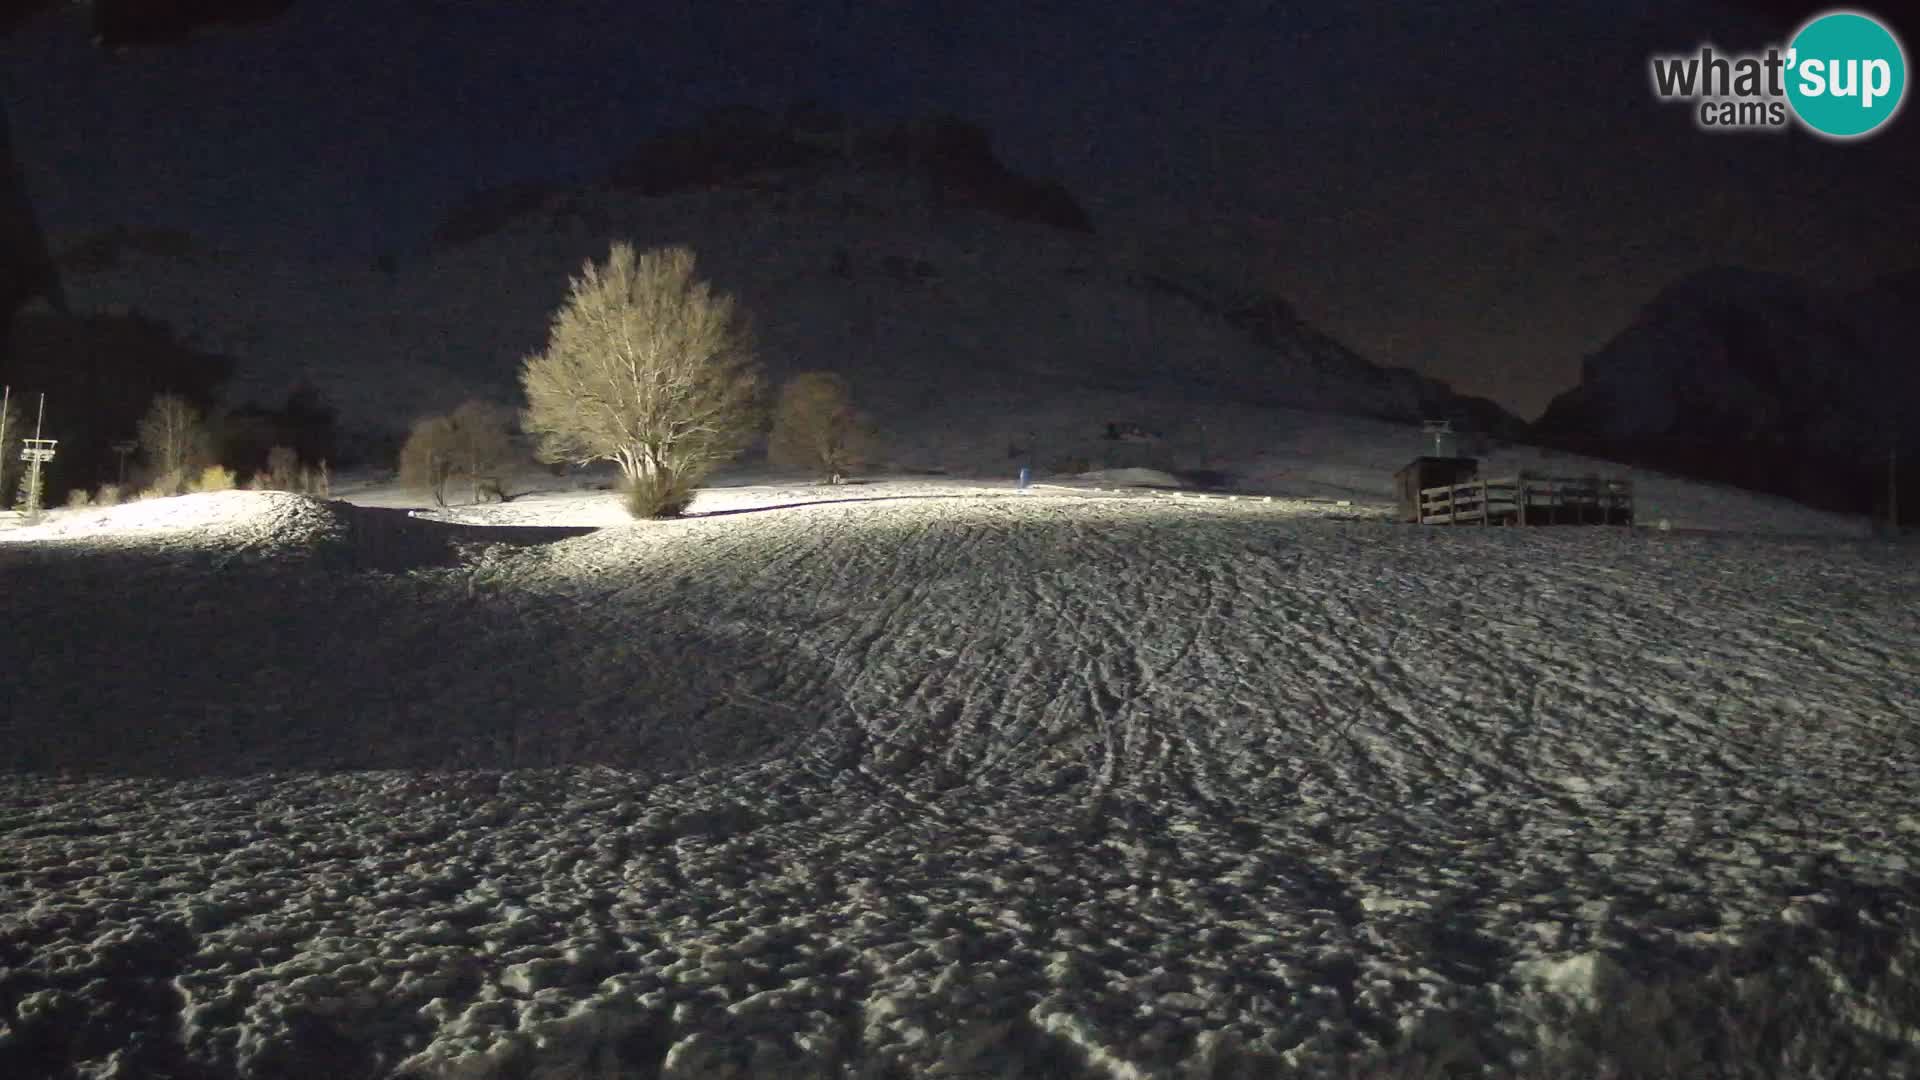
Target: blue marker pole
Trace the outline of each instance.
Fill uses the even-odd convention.
[[[1024,491],[1029,489],[1031,472],[1030,467],[1024,466],[1020,469],[1018,481],[1018,489]]]

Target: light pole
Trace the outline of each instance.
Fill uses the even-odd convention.
[[[1457,447],[1454,443],[1454,432],[1450,420],[1428,420],[1423,422],[1423,433],[1433,438],[1433,457],[1453,457],[1457,452]]]
[[[30,524],[37,523],[40,516],[42,489],[42,465],[54,458],[57,440],[40,438],[44,420],[45,394],[41,393],[35,438],[23,440],[21,458],[29,463],[29,483],[26,513],[26,521]]]

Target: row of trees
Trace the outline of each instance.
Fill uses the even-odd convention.
[[[512,476],[520,456],[513,431],[514,415],[506,407],[471,399],[448,414],[423,417],[415,422],[399,454],[398,479],[402,485],[429,493],[437,505],[447,507],[449,490],[465,489],[470,502],[509,501]],[[854,408],[845,378],[829,372],[808,372],[794,376],[783,386],[772,413],[768,442],[769,461],[786,467],[810,469],[830,483],[840,483],[869,462],[875,440],[870,423]],[[704,470],[681,468],[662,471],[657,486],[629,483],[624,490],[639,515],[650,516],[679,509],[681,492],[669,477],[693,484]],[[576,406],[571,417],[582,415]]]
[[[637,517],[677,516],[712,469],[734,457],[764,432],[773,464],[813,470],[834,484],[868,463],[876,440],[872,425],[854,406],[845,378],[829,372],[805,372],[787,381],[768,412],[748,323],[733,299],[695,277],[695,255],[681,246],[641,253],[621,242],[604,262],[587,262],[552,320],[547,347],[524,360],[520,377],[527,404],[517,417],[536,457],[545,462],[580,464],[609,461],[620,467],[627,507]],[[465,485],[472,500],[505,499],[516,454],[513,413],[499,406],[470,400],[448,414],[418,420],[400,451],[400,481],[427,491],[444,507],[450,486]],[[138,423],[136,489],[145,497],[235,487],[239,478],[216,457],[216,440],[200,411],[183,395],[161,394]],[[273,446],[245,486],[326,495],[330,486],[326,463],[305,464],[291,446]],[[77,492],[73,503],[117,501],[120,485],[104,485],[97,493]]]
[[[165,394],[158,396],[138,425],[136,444],[144,465],[145,492],[154,495],[172,495],[187,491],[232,488],[239,483],[234,471],[216,458],[213,434],[197,408],[182,396]],[[287,491],[326,495],[330,487],[330,469],[324,460],[314,463],[302,462],[295,448],[278,444],[268,450],[264,467],[255,470],[244,484],[248,489]]]
[[[139,462],[130,485],[122,482],[105,483],[92,490],[78,486],[68,492],[68,506],[111,505],[125,497],[154,498],[200,491],[226,490],[241,486],[243,481],[232,468],[218,460],[216,432],[197,407],[182,395],[158,394],[139,421],[129,452],[138,452]],[[256,490],[278,490],[326,496],[331,490],[331,474],[327,462],[304,463],[292,447],[276,445],[267,452],[265,464],[244,480],[244,487]]]

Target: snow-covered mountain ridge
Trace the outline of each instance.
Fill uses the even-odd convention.
[[[1535,426],[1538,437],[1571,448],[1789,496],[1828,509],[1862,513],[1887,506],[1889,455],[1920,456],[1920,369],[1912,350],[1920,335],[1920,271],[1886,275],[1855,291],[1820,288],[1792,276],[1721,267],[1692,275],[1665,289],[1646,306],[1637,321],[1584,361],[1580,385],[1557,397]],[[1908,469],[1898,479],[1906,519],[1920,512],[1920,470]]]
[[[1112,417],[1074,415],[1076,396],[1099,390],[1129,395],[1131,411],[1165,428],[1194,425],[1217,403],[1300,406],[1411,421],[1443,414],[1485,431],[1512,421],[1489,403],[1457,397],[1430,379],[1374,366],[1295,318],[1284,302],[1217,271],[1177,265],[1101,234],[1015,213],[982,194],[1015,182],[987,168],[978,147],[958,154],[961,166],[897,165],[888,157],[816,155],[672,183],[614,179],[571,189],[536,190],[451,219],[440,243],[415,256],[360,263],[216,250],[193,244],[62,238],[69,301],[80,311],[137,311],[169,322],[191,345],[238,360],[228,399],[279,402],[293,386],[310,382],[338,404],[350,427],[392,430],[473,392],[511,400],[518,361],[543,344],[549,318],[584,259],[604,257],[610,240],[690,245],[717,286],[736,294],[754,319],[770,376],[821,367],[846,373],[885,429],[897,434],[929,426],[992,423],[973,403],[1014,394],[1059,403],[1072,430]],[[972,177],[970,188],[940,177]]]

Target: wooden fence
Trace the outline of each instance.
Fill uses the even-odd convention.
[[[1588,525],[1629,525],[1633,523],[1633,492],[1630,478],[1543,476],[1523,472],[1507,478],[1478,478],[1457,484],[1420,489],[1420,524],[1541,525],[1571,524]]]

